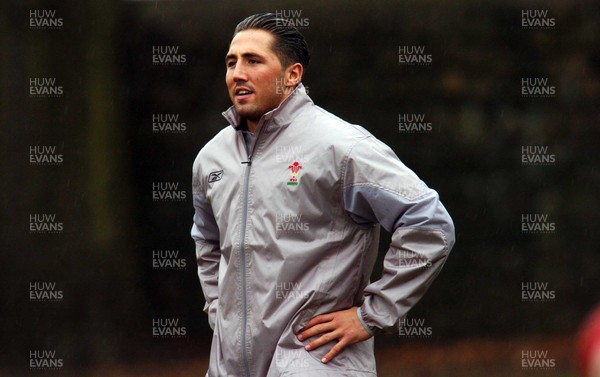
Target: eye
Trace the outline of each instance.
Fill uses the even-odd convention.
[[[231,68],[235,66],[236,62],[232,60],[233,61],[228,61],[226,64],[227,68]]]
[[[250,59],[248,62],[248,63],[253,65],[255,64],[259,64],[259,61],[255,59]]]

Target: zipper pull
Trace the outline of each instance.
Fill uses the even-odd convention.
[[[248,164],[246,165],[251,166],[251,159],[247,160],[249,161],[242,161],[241,164]]]

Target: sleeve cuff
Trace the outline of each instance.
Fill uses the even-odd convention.
[[[363,317],[360,306],[357,309],[357,315],[361,323],[369,335],[374,336],[375,334],[375,333],[366,323]]]

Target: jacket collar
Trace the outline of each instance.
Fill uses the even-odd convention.
[[[276,108],[264,114],[259,121],[258,124],[257,130],[267,121],[271,121],[270,124],[274,126],[284,126],[289,125],[302,110],[305,105],[313,104],[313,102],[308,95],[305,88],[301,82],[283,102]],[[233,106],[232,106],[224,112],[222,114],[229,123],[233,127],[237,130],[241,130],[242,120],[241,118]]]

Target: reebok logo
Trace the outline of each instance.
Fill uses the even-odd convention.
[[[221,180],[223,175],[223,170],[219,170],[221,171],[215,171],[210,173],[208,178],[208,182],[211,183]]]

